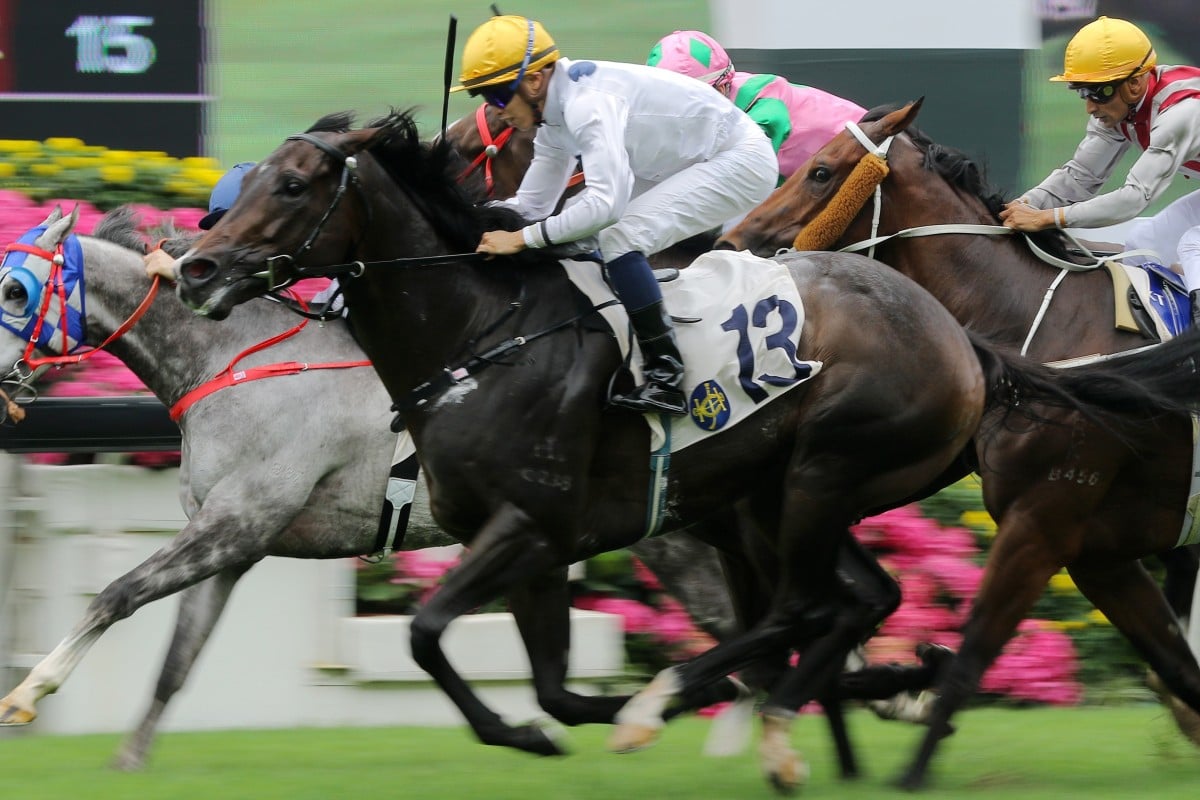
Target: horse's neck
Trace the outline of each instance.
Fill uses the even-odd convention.
[[[879,258],[916,281],[937,298],[965,326],[997,342],[1018,347],[1024,343],[1060,270],[1036,258],[1021,234],[1000,236],[940,234],[890,242],[876,251]],[[1046,361],[1087,353],[1111,351],[1136,345],[1135,337],[1114,330],[1111,280],[1103,269],[1086,274],[1071,273],[1057,286],[1028,354]],[[882,232],[936,224],[999,224],[978,199],[967,197],[949,185],[942,186],[949,198],[932,201],[927,194],[907,196],[902,192],[885,193]]]

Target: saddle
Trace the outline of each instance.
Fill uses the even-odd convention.
[[[1151,262],[1134,265],[1110,261],[1105,264],[1114,286],[1114,324],[1117,329],[1135,332],[1152,341],[1163,341],[1177,335],[1190,325],[1190,302],[1181,276],[1163,265]],[[1114,255],[1123,251],[1122,246],[1110,243],[1082,242],[1095,255]]]

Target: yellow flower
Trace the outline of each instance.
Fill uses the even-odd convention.
[[[62,167],[69,170],[78,170],[98,166],[100,162],[96,159],[84,156],[57,156],[53,160]]]
[[[21,152],[36,152],[40,151],[42,146],[40,142],[29,140],[0,140],[0,152],[14,153]]]
[[[1051,577],[1049,585],[1052,590],[1059,593],[1073,593],[1078,591],[1076,586],[1071,576],[1063,571]]]
[[[44,145],[49,148],[64,150],[81,150],[86,147],[84,143],[81,139],[68,137],[52,137],[45,140]]]
[[[963,512],[960,517],[960,521],[964,526],[975,529],[980,529],[989,534],[994,534],[996,530],[996,524],[986,510],[969,510]]]
[[[194,157],[186,157],[180,160],[181,166],[187,169],[191,168],[200,169],[208,169],[220,171],[220,164],[215,158],[209,157],[196,156]]]
[[[34,175],[42,177],[49,177],[57,175],[62,171],[62,167],[57,163],[38,163],[30,166],[30,170]]]
[[[1111,624],[1107,617],[1098,609],[1094,609],[1087,614],[1087,618],[1090,623],[1096,625],[1109,625]]]
[[[17,172],[16,168],[12,163],[0,161],[0,178],[12,177]]]
[[[1080,620],[1062,620],[1060,621],[1051,621],[1050,624],[1054,629],[1061,631],[1081,630],[1087,627],[1087,622]]]
[[[100,155],[105,161],[118,163],[122,164],[139,160],[139,154],[133,151],[125,150],[108,150]]]
[[[102,179],[107,183],[120,184],[129,184],[133,182],[136,176],[136,170],[131,166],[118,164],[101,166],[99,172]]]

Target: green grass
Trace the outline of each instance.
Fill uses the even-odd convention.
[[[214,22],[212,37],[215,56],[210,68],[218,98],[211,121],[212,152],[223,164],[259,159],[279,145],[284,137],[306,128],[325,113],[355,109],[365,120],[389,109],[420,106],[419,123],[430,130],[440,122],[447,27],[451,12],[460,17],[453,76],[456,83],[462,46],[470,32],[491,15],[486,2],[467,4],[442,0],[345,0],[335,3],[296,0],[215,0],[211,5]],[[543,22],[566,56],[641,62],[656,39],[678,28],[706,28],[710,22],[706,0],[606,0],[583,11],[575,0],[524,0],[518,5],[499,1],[501,11],[528,15]],[[463,116],[477,104],[460,92],[451,98],[450,120]]]
[[[591,726],[569,732],[576,754],[563,759],[542,759],[476,744],[463,729],[350,729],[174,734],[164,736],[148,772],[132,775],[116,773],[105,767],[119,741],[116,736],[26,737],[0,742],[6,797],[57,800],[121,798],[187,800],[390,798],[510,800],[622,800],[629,798],[716,800],[774,796],[759,776],[754,751],[729,759],[710,759],[698,755],[708,724],[693,718],[672,724],[659,744],[644,753],[616,757],[603,751],[607,728]],[[1145,705],[1119,708],[972,710],[959,716],[960,732],[946,742],[936,766],[934,786],[926,797],[1012,799],[1194,798],[1200,783],[1200,754],[1178,740],[1164,711]],[[871,798],[902,795],[889,784],[909,757],[921,731],[905,724],[880,722],[863,711],[849,719],[867,775],[855,783],[839,783],[821,719],[801,718],[794,740],[809,757],[814,774],[804,797]]]

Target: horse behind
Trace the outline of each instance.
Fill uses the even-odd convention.
[[[1168,702],[1184,732],[1195,738],[1195,712],[1200,710],[1200,671],[1169,605],[1138,559],[1196,541],[1196,531],[1183,529],[1192,471],[1192,432],[1187,414],[1128,422],[1127,434],[1139,442],[1136,451],[1078,414],[1067,418],[1063,426],[1038,433],[993,426],[976,439],[976,467],[983,479],[984,501],[999,527],[957,657],[939,682],[939,695],[925,740],[902,781],[908,787],[922,786],[937,742],[947,733],[950,718],[974,692],[981,677],[1037,600],[1050,577],[1065,566],[1084,595],[1122,632],[1176,696]],[[767,253],[792,246],[865,250],[871,242],[878,258],[931,291],[962,324],[1044,361],[1116,353],[1153,344],[1143,334],[1114,327],[1114,283],[1105,270],[1065,271],[1040,259],[1024,238],[997,224],[1004,198],[988,189],[977,166],[959,152],[934,142],[912,127],[921,102],[892,111],[877,109],[865,116],[860,128],[876,153],[886,150],[886,166],[848,131],[837,136],[717,244],[721,247]],[[1061,231],[1044,231],[1030,241],[1061,261],[1073,259]],[[1126,360],[1151,359],[1165,346]],[[1185,553],[1185,561],[1194,576],[1194,559]],[[880,191],[878,205],[871,201],[876,184]],[[985,230],[963,232],[962,224]]]
[[[34,721],[39,700],[60,688],[89,649],[109,627],[155,599],[179,592],[180,603],[175,630],[151,702],[137,727],[122,746],[115,765],[128,770],[144,768],[163,713],[190,673],[238,581],[264,557],[329,558],[363,555],[380,550],[381,511],[397,437],[388,431],[390,400],[373,369],[361,368],[292,370],[266,380],[248,380],[198,400],[179,420],[183,439],[179,496],[189,520],[174,540],[140,566],[112,583],[92,601],[77,627],[0,702],[0,725],[20,725]],[[134,315],[141,299],[153,296],[146,313],[107,346],[169,407],[222,372],[240,354],[292,329],[295,334],[237,361],[238,367],[364,363],[365,357],[341,318],[303,326],[278,303],[257,302],[218,326],[193,314],[170,293],[156,293],[141,264],[142,240],[132,213],[124,209],[108,214],[92,236],[78,236],[87,303],[85,344],[98,346]],[[633,549],[707,630],[720,638],[736,629],[732,605],[721,584],[721,568],[712,549],[680,534],[640,542]],[[395,546],[410,550],[456,542],[430,519],[425,491],[418,489],[405,536]],[[70,235],[75,219],[54,212],[36,245],[51,252]],[[6,331],[0,337],[0,362],[14,364],[28,357],[25,340]],[[48,273],[49,263],[30,255],[25,267]],[[43,352],[57,352],[58,340],[47,336]],[[4,309],[6,317],[19,308],[11,302]]]
[[[623,360],[611,333],[594,320],[598,307],[583,300],[556,260],[538,252],[480,262],[472,252],[483,231],[523,224],[502,208],[476,206],[455,182],[458,166],[445,145],[424,146],[410,117],[400,112],[367,128],[353,129],[346,118],[324,118],[308,132],[288,139],[247,176],[242,193],[228,215],[181,260],[180,298],[206,316],[223,320],[240,304],[303,275],[336,274],[343,282],[351,324],[414,438],[438,523],[471,546],[461,566],[418,614],[411,628],[412,655],[457,705],[481,740],[544,754],[561,752],[541,731],[508,726],[483,704],[446,658],[438,641],[451,619],[488,600],[506,594],[521,627],[561,628],[565,620],[565,564],[635,542],[647,531],[650,433],[642,418],[605,410],[606,387]],[[803,300],[803,325],[796,307],[776,300],[747,309],[732,299],[725,346],[746,380],[726,389],[726,403],[752,404],[754,425],[737,424],[672,455],[661,513],[663,530],[692,530],[730,553],[746,557],[742,535],[770,555],[771,577],[751,587],[764,610],[747,632],[672,685],[682,697],[742,664],[807,644],[833,628],[834,560],[857,517],[919,496],[938,483],[975,432],[986,409],[1023,410],[1035,398],[1079,408],[1076,391],[1117,410],[1180,408],[1140,384],[1097,380],[1104,367],[1063,375],[1013,358],[968,335],[936,300],[907,278],[861,256],[797,254],[781,261]],[[764,330],[770,349],[783,350],[795,371],[768,375],[739,344],[750,325]],[[753,402],[767,380],[794,387],[760,408]],[[791,708],[796,689],[783,681],[770,701]],[[705,522],[729,519],[735,506],[739,528],[716,530]],[[820,373],[802,383],[804,361],[821,361]],[[840,640],[827,663],[840,667],[846,644]],[[1195,341],[1183,341],[1169,355],[1195,351]],[[850,628],[865,636],[860,618]]]

